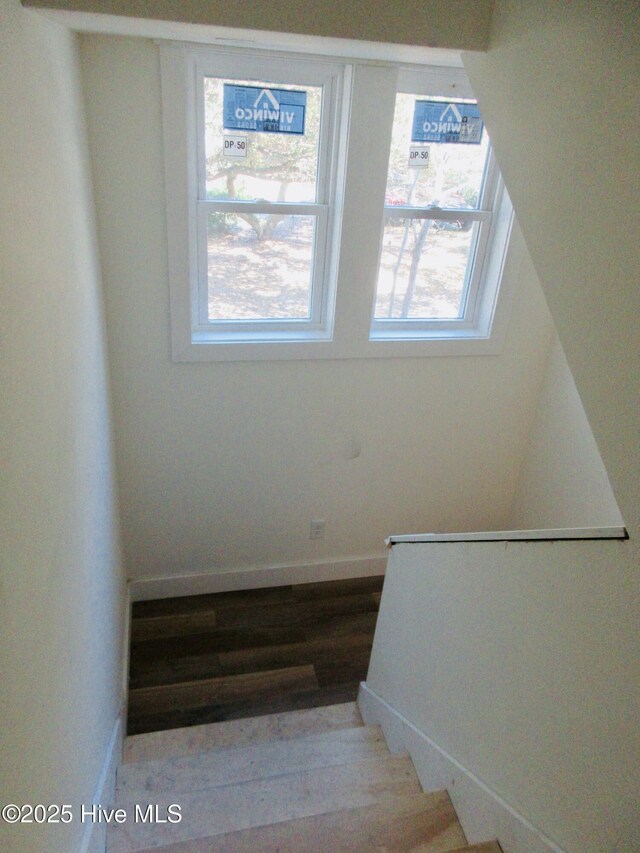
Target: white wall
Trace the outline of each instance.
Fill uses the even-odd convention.
[[[529,529],[621,526],[623,521],[613,495],[606,471],[592,433],[560,343],[555,334],[536,414],[511,508],[508,529]]]
[[[640,455],[640,371],[640,247],[634,215],[640,196],[637,144],[640,133],[640,87],[640,18],[635,2],[559,4],[550,0],[497,0],[490,49],[486,55],[470,54],[463,57],[583,404],[631,539],[626,542],[516,546],[525,561],[505,559],[514,546],[484,546],[499,562],[479,558],[464,568],[451,549],[441,556],[430,544],[410,562],[415,585],[402,572],[396,595],[382,595],[388,631],[401,638],[390,655],[372,663],[372,683],[413,722],[570,853],[627,853],[638,850],[640,651],[637,627],[640,601]],[[496,673],[495,660],[504,662],[505,673]],[[482,673],[498,676],[497,688]],[[434,648],[432,630],[442,628]],[[407,677],[399,686],[394,669]]]
[[[621,581],[620,566],[633,557],[632,545],[625,541],[570,542],[405,544],[392,546],[366,685],[422,732],[566,853],[631,853],[638,850],[638,800],[640,769],[635,689],[640,648],[632,583]],[[526,853],[553,848],[514,843],[518,833],[496,808],[498,819],[469,840],[475,842],[497,835],[505,853]],[[474,797],[483,802],[483,791],[463,797],[460,812],[470,827],[488,820],[483,808],[475,809]],[[458,783],[450,790],[455,803],[460,792]]]
[[[0,802],[90,804],[111,738],[122,698],[122,581],[114,522],[112,475],[98,268],[74,37],[22,9],[17,0],[0,0],[0,285],[2,292],[0,372],[2,411],[0,544],[1,734]],[[67,826],[0,827],[0,848],[11,853],[66,853],[77,849],[84,829],[77,818]]]
[[[550,330],[549,315],[527,257],[521,262],[509,331],[501,357],[175,364],[170,361],[169,314],[158,57],[156,45],[144,40],[86,36],[81,41],[103,265],[114,404],[117,457],[127,564],[130,576],[163,575],[384,554],[383,538],[394,531],[486,529],[504,525],[543,375]],[[309,542],[309,520],[326,519],[325,540]],[[348,459],[354,438],[362,448],[358,459]]]
[[[403,44],[462,49],[481,49],[486,46],[493,0],[456,0],[456,14],[452,16],[450,0],[405,0],[401,8],[387,0],[352,0],[347,4],[336,3],[331,0],[281,0],[277,3],[227,3],[222,0],[156,0],[151,4],[143,0],[27,0],[26,5],[109,15],[122,15],[196,24],[279,32],[311,34],[316,36],[361,39],[378,42],[398,42]],[[260,36],[263,45],[269,37]]]
[[[606,797],[592,799],[592,807],[615,840],[600,849],[623,851],[638,849],[639,754],[636,723],[640,716],[640,652],[636,627],[640,601],[640,459],[638,439],[640,435],[640,287],[640,247],[635,220],[620,211],[637,210],[640,193],[640,171],[637,167],[637,141],[640,136],[640,112],[630,106],[640,99],[640,14],[634,0],[604,4],[591,0],[562,5],[545,0],[497,0],[490,51],[485,55],[465,55],[465,64],[485,118],[566,356],[630,537],[609,566],[588,559],[581,572],[579,594],[572,598],[549,597],[549,607],[564,607],[567,617],[587,604],[592,586],[599,589],[593,624],[574,629],[562,641],[571,644],[578,666],[595,633],[602,645],[601,658],[610,674],[595,678],[585,671],[593,699],[600,709],[600,750],[594,751],[591,783],[595,789],[606,775],[599,767],[608,752],[619,759],[618,774],[626,775],[629,798],[611,807]],[[560,765],[555,789],[562,798],[584,782],[566,775]],[[609,643],[626,624],[635,645]],[[532,759],[551,747],[542,739],[536,739]],[[578,721],[573,736],[592,738],[592,733]],[[594,841],[571,845],[571,850],[589,850]],[[564,706],[568,697],[561,688],[557,701]],[[560,578],[565,570],[561,559],[555,564]],[[537,719],[535,731],[543,732],[544,721]]]
[[[625,212],[637,209],[640,192],[640,171],[636,167],[640,112],[629,105],[637,103],[640,85],[640,17],[635,0],[618,0],[608,5],[592,0],[561,4],[546,0],[497,1],[491,48],[487,54],[465,54],[464,62],[476,93],[575,382],[627,526],[637,532],[640,525],[639,395],[640,303],[640,249],[636,220]]]

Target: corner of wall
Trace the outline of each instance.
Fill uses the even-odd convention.
[[[554,329],[544,380],[540,391],[537,412],[533,421],[527,447],[511,507],[509,525],[510,529],[530,529],[620,526],[624,524],[600,454],[558,337]]]

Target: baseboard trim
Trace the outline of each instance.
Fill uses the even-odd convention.
[[[426,791],[444,789],[448,791],[465,833],[471,843],[497,839],[505,853],[566,853],[487,785],[397,711],[365,683],[361,683],[358,698],[358,706],[365,723],[381,725],[391,752],[409,752],[422,787]]]
[[[162,577],[150,577],[130,579],[128,584],[131,601],[144,600],[247,589],[364,577],[384,574],[388,557],[386,554],[313,563],[276,565],[218,572],[205,572],[197,574]]]
[[[92,799],[91,804],[100,805],[106,808],[112,808],[115,803],[115,795],[116,773],[122,754],[124,726],[124,705],[115,722]],[[78,853],[103,853],[106,849],[106,824],[99,822],[87,822]]]
[[[131,637],[132,603],[131,591],[129,585],[126,583],[124,597],[124,622],[123,635],[122,658],[122,692],[123,700],[121,717],[123,737],[125,736],[128,726],[128,701],[129,679],[129,672]]]

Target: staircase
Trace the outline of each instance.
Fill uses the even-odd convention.
[[[133,736],[127,739],[117,778],[116,807],[126,810],[127,822],[109,825],[107,853],[134,851],[177,853],[382,853],[453,851],[471,853],[501,853],[497,842],[469,846],[446,791],[423,793],[409,756],[390,754],[379,726],[365,726],[354,703],[350,703]],[[154,811],[147,812],[147,805],[157,806],[157,817],[167,821],[172,803],[180,806],[181,822],[151,822]]]

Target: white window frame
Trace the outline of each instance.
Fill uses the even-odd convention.
[[[496,241],[505,249],[504,240],[500,240],[499,217],[495,216],[505,206],[510,207],[504,197],[504,188],[491,146],[489,144],[477,208],[454,208],[384,205],[384,219],[407,219],[439,221],[467,221],[478,225],[472,240],[462,291],[460,316],[456,318],[375,318],[375,299],[371,316],[371,340],[388,341],[479,339],[489,337],[500,283],[500,276],[491,277],[488,271],[488,250]],[[399,72],[397,92],[423,97],[442,97],[460,101],[474,99],[464,76],[429,68],[422,71],[404,69]],[[509,220],[506,238],[510,228],[511,210],[507,212]],[[378,266],[382,250],[381,238]]]
[[[474,98],[462,67],[405,67],[391,62],[267,52],[267,58],[286,70],[280,82],[293,84],[305,78],[291,72],[292,67],[313,69],[310,74],[328,72],[333,100],[326,132],[328,139],[325,191],[317,200],[319,215],[327,217],[327,240],[318,254],[316,276],[322,275],[321,307],[312,321],[276,323],[234,323],[212,330],[210,322],[202,323],[203,288],[206,282],[206,265],[197,239],[206,244],[206,210],[232,210],[240,201],[207,201],[204,196],[203,157],[196,156],[205,133],[198,133],[198,74],[213,72],[213,76],[270,79],[263,71],[248,73],[246,65],[262,51],[165,42],[160,45],[163,110],[172,351],[173,361],[216,361],[494,354],[500,351],[509,311],[510,295],[501,283],[513,217],[512,208],[499,175],[493,189],[493,211],[483,235],[484,256],[474,264],[478,295],[470,300],[474,309],[457,328],[438,321],[426,330],[402,319],[400,327],[385,327],[373,318],[384,217],[387,213],[384,203],[396,91],[435,93],[453,99]],[[285,205],[288,212],[309,212],[309,205]],[[257,212],[272,213],[278,202],[252,208]],[[437,219],[445,219],[450,213],[437,210]],[[519,258],[513,257],[512,268],[517,268]],[[410,208],[413,217],[420,209]]]
[[[258,56],[254,54],[225,53],[196,50],[190,54],[190,72],[195,74],[196,146],[198,169],[198,185],[195,199],[198,255],[198,287],[192,291],[192,340],[201,342],[268,341],[330,339],[332,329],[335,276],[330,274],[333,258],[331,235],[335,220],[337,127],[342,87],[343,68],[339,65],[307,60],[290,61],[280,56]],[[280,84],[321,87],[321,118],[319,130],[316,187],[317,195],[314,203],[298,203],[227,200],[208,200],[206,196],[206,171],[204,89],[204,77],[263,80],[276,86]],[[307,215],[315,219],[309,319],[240,321],[228,320],[215,322],[208,319],[207,215],[211,212],[230,213],[243,211],[258,214]]]
[[[345,175],[339,164],[344,160],[339,132],[343,114],[343,96],[349,71],[347,66],[329,59],[285,56],[280,54],[170,42],[160,45],[167,200],[167,218],[171,296],[172,352],[175,361],[211,360],[255,356],[254,346],[270,345],[264,355],[277,355],[279,344],[328,341],[332,339],[342,182]],[[274,84],[322,87],[321,115],[315,202],[299,203],[206,199],[206,167],[204,105],[204,77],[259,80]],[[315,223],[309,318],[289,320],[208,320],[207,216],[211,212],[233,213],[241,211],[263,214],[305,215],[314,217]]]

